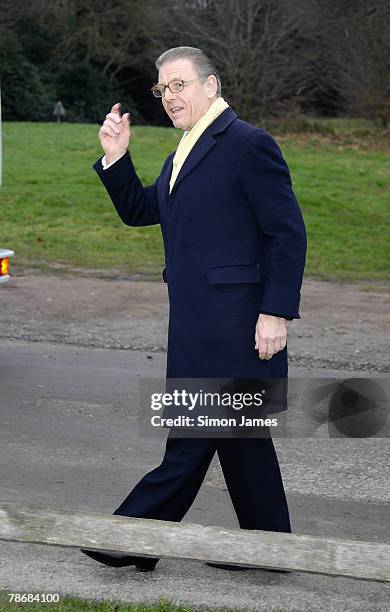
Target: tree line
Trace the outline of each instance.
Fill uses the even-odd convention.
[[[160,102],[153,97],[149,89],[156,80],[155,58],[168,47],[185,45],[203,48],[214,60],[221,74],[223,95],[243,119],[259,124],[267,118],[288,115],[336,116],[340,114],[367,117],[386,127],[390,119],[390,6],[386,0],[74,0],[31,0],[27,4],[21,0],[0,0],[0,75],[2,87],[3,118],[9,120],[52,121],[55,102],[61,99],[69,121],[100,123],[113,102],[118,100],[131,112],[134,123],[167,124]]]

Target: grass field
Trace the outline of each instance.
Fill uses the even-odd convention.
[[[99,602],[60,596],[59,603],[40,603],[36,602],[30,603],[9,603],[10,598],[7,592],[0,592],[0,612],[9,612],[23,609],[29,612],[133,612],[192,612],[193,608],[187,607],[175,606],[165,599],[161,599],[158,603],[148,605],[138,604],[123,604],[116,601]],[[229,612],[227,608],[222,608],[213,612]],[[40,595],[34,593],[32,595]]]
[[[15,249],[14,263],[18,268],[31,267],[44,269],[81,267],[143,274],[152,278],[160,278],[163,261],[162,242],[159,227],[129,228],[123,225],[116,213],[100,181],[90,166],[102,154],[97,137],[98,125],[35,123],[3,124],[4,157],[3,185],[0,191],[0,247]],[[390,163],[382,132],[350,120],[318,121],[315,132],[273,134],[280,144],[291,171],[295,193],[302,209],[307,227],[309,248],[306,274],[315,277],[351,280],[365,278],[382,280],[387,278],[389,266],[388,256]],[[180,137],[180,131],[164,128],[136,127],[131,145],[132,154],[141,180],[147,185],[154,181],[168,153],[175,149]]]

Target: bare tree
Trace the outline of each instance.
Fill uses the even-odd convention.
[[[65,35],[61,36],[53,54],[54,61],[70,61],[74,56],[81,57],[87,62],[94,62],[100,65],[102,75],[114,79],[123,68],[139,64],[140,60],[139,50],[145,26],[142,20],[142,2],[138,0],[80,0],[76,2],[72,0],[63,0],[57,10],[66,28]]]
[[[190,1],[171,3],[170,12],[165,12],[165,18],[169,18],[168,30],[170,38],[177,44],[201,47],[213,57],[221,73],[224,93],[244,119],[259,121],[263,115],[274,114],[282,109],[286,109],[294,100],[295,105],[304,93],[304,87],[310,65],[306,56],[307,42],[302,34],[303,17],[285,9],[285,0],[274,2],[270,0],[188,0]],[[154,32],[154,41],[160,43],[160,52],[165,45],[174,46],[167,41],[167,36],[159,36]],[[152,47],[157,51],[155,43]]]
[[[343,3],[330,0],[304,0],[303,3],[307,20],[310,24],[310,28],[332,59],[334,83],[344,100],[348,111],[371,118],[386,127],[390,121],[390,5],[382,0],[374,0],[368,4],[365,0],[347,0]]]
[[[17,6],[13,0],[2,0],[1,4],[0,17],[0,36],[4,35],[4,33],[10,30],[14,25],[17,21],[19,14]]]
[[[341,92],[347,101],[352,112],[371,118],[386,128],[390,122],[390,7],[383,7],[367,12],[367,7],[360,12],[360,19],[355,21],[352,27],[344,27],[344,36],[339,44],[340,53],[338,59],[340,68]]]

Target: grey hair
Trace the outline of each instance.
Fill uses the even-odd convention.
[[[221,82],[219,74],[216,67],[211,59],[199,48],[184,46],[172,48],[163,53],[156,59],[155,64],[156,69],[159,70],[163,63],[170,61],[174,61],[180,58],[186,58],[191,61],[199,77],[202,81],[206,81],[209,75],[215,75],[217,82],[217,91],[216,93],[217,97],[221,97]]]

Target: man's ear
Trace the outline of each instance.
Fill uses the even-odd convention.
[[[218,88],[216,76],[212,75],[209,75],[208,79],[207,80],[208,96],[209,98],[213,98],[217,93],[217,86]]]

